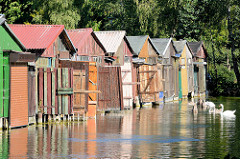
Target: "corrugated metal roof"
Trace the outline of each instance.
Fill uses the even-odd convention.
[[[12,30],[20,40],[25,46],[28,49],[45,49],[49,47],[64,30],[64,25],[29,25],[13,24],[9,24],[9,25]]]
[[[164,55],[168,47],[171,42],[172,39],[170,38],[152,38],[152,41],[155,46],[158,50],[160,55]]]
[[[67,32],[72,41],[76,48],[77,48],[81,47],[84,43],[85,39],[89,36],[90,36],[93,31],[93,29],[91,28],[82,28],[84,29],[79,29],[67,30]]]
[[[126,34],[126,31],[95,31],[97,32],[93,32],[95,33],[97,37],[103,45],[106,50],[107,53],[113,53],[117,52],[118,49],[123,39]]]
[[[73,43],[76,48],[78,49],[78,53],[80,54],[84,53],[81,51],[83,51],[83,47],[93,47],[85,50],[92,51],[95,49],[97,49],[96,46],[91,43],[91,38],[94,38],[96,43],[97,43],[102,50],[101,51],[101,52],[105,52],[105,49],[96,36],[92,28],[83,28],[79,29],[67,30],[67,32]],[[87,54],[87,52],[83,52],[86,54]]]
[[[179,41],[173,41],[174,46],[178,54],[179,52],[181,54],[183,50],[185,45],[186,45],[187,41],[186,40],[183,40]]]
[[[132,48],[135,55],[139,55],[140,52],[145,42],[148,37],[148,35],[145,35],[141,36],[127,36],[127,40],[129,41],[131,48]]]

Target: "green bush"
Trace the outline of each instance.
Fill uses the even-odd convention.
[[[215,71],[213,66],[209,66],[208,69],[209,76],[208,77],[208,86],[209,94],[213,96],[235,96],[239,94],[239,92],[237,88],[237,83],[235,75],[233,70],[231,70],[229,71],[226,66],[222,65],[217,65],[217,78],[215,75]]]

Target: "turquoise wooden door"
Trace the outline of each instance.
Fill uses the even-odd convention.
[[[181,69],[179,69],[179,99],[182,98],[182,84],[181,73]]]

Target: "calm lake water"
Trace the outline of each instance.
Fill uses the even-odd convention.
[[[223,103],[226,110],[237,110],[235,119],[225,119],[218,115],[209,114],[207,111],[200,110],[196,117],[191,112],[192,106],[188,106],[188,101],[186,100],[180,102],[161,105],[155,108],[136,110],[130,111],[126,111],[121,114],[111,114],[104,116],[100,116],[95,120],[91,120],[81,123],[69,123],[71,124],[62,123],[39,126],[30,126],[26,128],[10,130],[2,133],[0,137],[0,158],[93,158],[223,158],[228,155],[238,157],[240,157],[240,102],[240,98],[213,98],[208,100],[214,101],[217,104]]]

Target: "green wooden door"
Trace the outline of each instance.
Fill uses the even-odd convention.
[[[4,83],[3,88],[3,96],[4,94],[3,103],[3,115],[4,117],[8,117],[9,115],[9,103],[10,97],[9,99],[10,93],[9,89],[10,85],[10,71],[9,58],[9,54],[4,53],[3,60],[3,85]]]
[[[4,82],[3,75],[3,52],[0,47],[0,117],[3,117],[3,80]]]
[[[182,98],[182,84],[181,73],[181,69],[179,69],[179,99]]]

